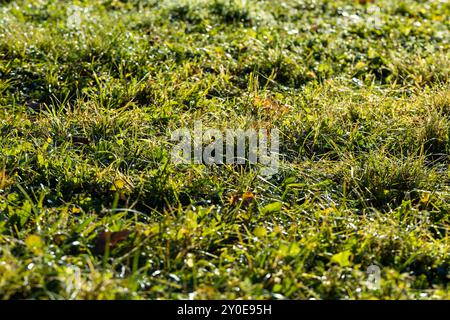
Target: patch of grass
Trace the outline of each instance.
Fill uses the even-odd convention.
[[[5,299],[152,299],[156,298],[333,299],[448,299],[450,198],[449,151],[450,92],[449,81],[449,4],[442,1],[328,1],[242,1],[238,0],[190,1],[88,1],[22,0],[0,2],[0,298]],[[198,119],[208,128],[279,128],[281,138],[279,171],[269,179],[261,178],[258,166],[190,164],[179,166],[170,161],[171,133],[180,127],[192,128]],[[381,270],[380,290],[371,290],[366,283],[368,266],[377,264]]]

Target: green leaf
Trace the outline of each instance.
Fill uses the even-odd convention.
[[[30,250],[36,254],[40,254],[42,253],[43,243],[42,239],[37,235],[30,235],[25,239],[25,243],[29,250]]]
[[[351,252],[349,251],[342,251],[332,256],[331,261],[332,262],[334,262],[338,264],[342,267],[346,267],[351,265],[351,263],[349,259],[351,255]]]
[[[271,203],[262,208],[262,213],[265,214],[269,213],[273,213],[281,211],[282,207],[282,203],[280,202],[274,202],[272,203]]]
[[[267,235],[267,231],[264,227],[260,226],[261,227],[256,227],[253,231],[253,233],[256,237],[261,238],[266,236]]]

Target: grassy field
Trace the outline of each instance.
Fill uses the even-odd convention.
[[[435,299],[450,298],[450,92],[449,79],[450,3],[439,0],[372,1],[334,0],[99,1],[2,0],[0,10],[0,299],[73,299],[237,299]],[[197,119],[210,128],[279,128],[281,139],[279,172],[268,179],[260,175],[259,165],[175,165],[171,160],[171,132],[182,127],[192,128]],[[382,270],[379,289],[369,288],[366,269],[375,264]]]

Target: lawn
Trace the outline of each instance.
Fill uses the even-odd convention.
[[[108,1],[0,0],[0,299],[450,299],[450,260],[450,3],[444,0],[284,0]],[[179,128],[193,129],[198,120],[206,127],[219,130],[261,128],[280,130],[279,165],[276,174],[264,176],[258,163],[231,164],[175,163],[171,157],[172,135]],[[376,286],[369,281],[371,268],[379,271]]]

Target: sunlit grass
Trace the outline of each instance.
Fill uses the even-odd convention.
[[[450,298],[448,287],[449,275],[450,150],[449,25],[450,5],[444,1],[237,1],[84,1],[0,1],[0,298],[77,299],[234,298],[277,299]],[[210,128],[277,127],[282,134],[280,172],[267,180],[259,175],[258,166],[173,165],[170,160],[170,133],[181,127],[192,128],[197,119]],[[369,290],[366,269],[372,264],[381,267],[381,289]]]

